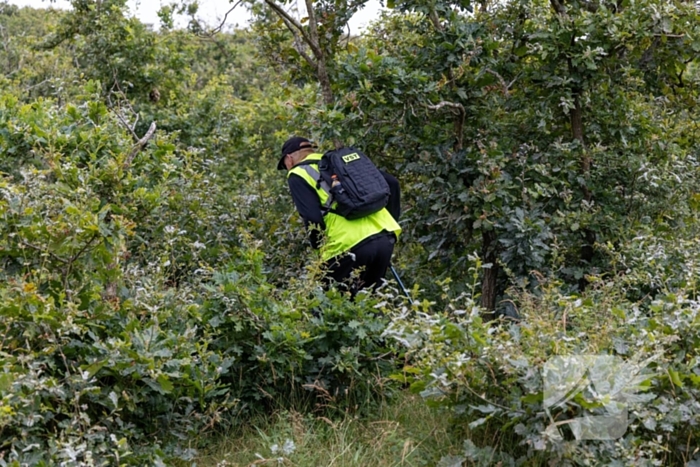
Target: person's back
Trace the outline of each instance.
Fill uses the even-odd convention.
[[[385,208],[359,219],[348,219],[325,207],[331,194],[326,190],[322,189],[319,183],[320,175],[318,164],[321,160],[322,154],[314,152],[315,145],[305,138],[295,137],[289,139],[283,146],[281,159],[278,164],[278,169],[288,169],[287,178],[290,191],[296,207],[310,233],[310,239],[313,246],[321,249],[321,254],[328,268],[327,278],[346,284],[354,295],[361,288],[379,286],[389,266],[395,242],[401,231],[397,221],[400,214],[400,194],[398,180],[382,171],[391,191],[388,206],[392,212]],[[357,280],[348,284],[354,270],[359,272]]]

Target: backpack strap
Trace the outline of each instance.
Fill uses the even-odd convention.
[[[333,196],[330,189],[331,188],[321,175],[318,169],[318,161],[302,161],[295,166],[306,172],[312,179],[316,180],[317,186],[315,187],[324,191],[327,195],[327,202],[322,206],[321,211],[323,216],[332,211],[331,206],[333,202]]]

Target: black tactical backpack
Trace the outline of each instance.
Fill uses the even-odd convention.
[[[317,161],[305,161],[300,164],[317,182],[317,186],[329,194],[328,200],[323,208],[325,212],[333,212],[351,220],[361,218],[377,212],[387,205],[390,193],[390,189],[384,177],[368,157],[359,150],[351,147],[345,147],[339,149],[326,152],[318,163],[318,172],[312,167]],[[337,203],[332,209],[330,205]]]

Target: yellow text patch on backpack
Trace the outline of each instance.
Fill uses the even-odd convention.
[[[356,153],[351,153],[353,154],[349,154],[342,157],[342,159],[346,164],[356,160],[360,159],[360,155]]]

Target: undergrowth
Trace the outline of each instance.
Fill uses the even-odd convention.
[[[330,417],[288,410],[257,414],[248,421],[229,431],[218,433],[196,461],[199,467],[247,466],[254,465],[320,466],[435,466],[446,453],[457,452],[461,449],[462,437],[450,424],[447,412],[428,408],[419,396],[402,391],[394,399],[379,405],[374,413],[361,417],[352,414]]]

